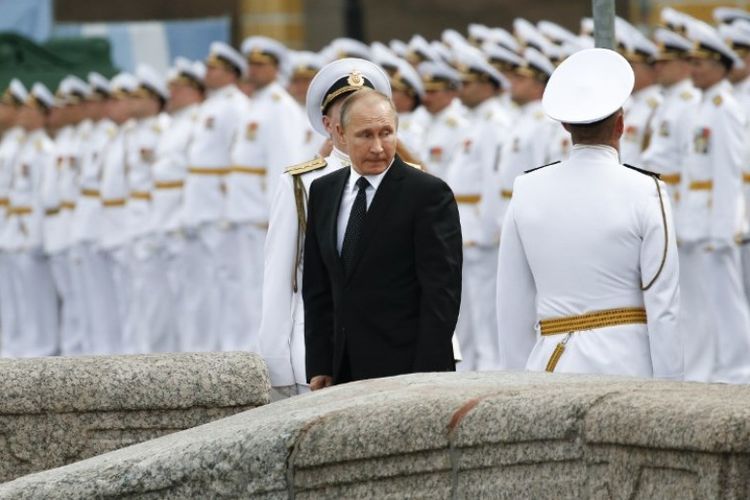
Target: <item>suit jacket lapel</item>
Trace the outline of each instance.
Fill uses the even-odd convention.
[[[355,257],[350,271],[346,276],[347,281],[354,275],[363,257],[366,253],[381,221],[392,206],[400,190],[403,173],[401,169],[406,168],[397,156],[386,174],[383,178],[377,190],[366,215],[363,234],[360,242],[359,251]]]

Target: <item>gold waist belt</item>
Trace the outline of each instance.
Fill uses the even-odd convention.
[[[8,215],[30,215],[32,212],[32,207],[24,206],[13,206],[8,209],[7,214]]]
[[[545,369],[548,372],[553,372],[564,351],[565,347],[573,332],[591,330],[600,328],[630,324],[643,324],[647,322],[646,312],[644,308],[619,308],[592,312],[583,315],[566,317],[544,320],[540,321],[541,333],[544,336],[567,333],[554,349]]]
[[[706,180],[704,181],[692,181],[689,185],[689,190],[712,190],[713,186],[713,180]]]
[[[71,201],[63,201],[61,204],[61,208],[65,210],[74,210],[76,205],[76,203]]]
[[[646,324],[646,312],[644,308],[619,308],[592,312],[582,315],[543,320],[540,321],[541,333],[544,336],[570,332],[590,330],[599,328],[629,324]]]
[[[231,170],[230,168],[213,168],[193,167],[188,168],[188,172],[195,175],[214,176],[223,176],[229,174]]]
[[[674,174],[661,174],[660,179],[667,184],[672,185],[676,185],[680,183],[681,178],[681,174],[677,173],[672,173]]]
[[[0,207],[5,207],[9,206],[9,198],[0,198]]]
[[[130,193],[130,198],[133,199],[146,201],[150,201],[151,199],[151,194],[148,192],[134,191]]]
[[[101,204],[105,207],[120,207],[125,205],[127,200],[123,198],[120,198],[116,199],[103,199]]]
[[[52,208],[49,208],[45,209],[45,216],[51,216],[58,215],[60,211],[60,207],[56,207]]]
[[[503,199],[511,199],[513,194],[513,191],[511,190],[501,190],[500,194]]]
[[[239,173],[251,175],[266,175],[267,171],[266,167],[254,167],[236,166],[232,166],[229,170],[233,173]]]
[[[99,190],[89,189],[82,189],[81,194],[85,197],[90,197],[97,198],[101,195]]]
[[[742,178],[744,183],[750,183],[750,173],[744,172],[743,171]]]
[[[481,195],[477,194],[471,194],[467,195],[455,195],[456,202],[460,204],[478,204],[481,199]]]
[[[156,181],[153,186],[157,189],[181,189],[184,185],[184,181],[179,180],[177,181]]]

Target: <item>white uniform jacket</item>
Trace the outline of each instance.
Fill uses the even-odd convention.
[[[513,194],[513,187],[516,177],[525,171],[559,159],[549,157],[550,149],[547,142],[550,137],[555,137],[560,124],[547,117],[542,108],[542,102],[538,100],[526,104],[521,107],[519,116],[512,124],[509,134],[503,144],[500,155],[498,171],[499,182],[494,184],[495,191],[494,195],[500,197],[500,205],[497,211],[498,223],[501,227],[505,212]]]
[[[636,165],[661,174],[661,179],[666,185],[673,202],[679,201],[680,185],[685,157],[692,138],[692,132],[690,128],[690,114],[700,100],[701,92],[695,88],[690,80],[686,79],[664,89],[663,101],[656,111],[651,122],[652,132],[648,148],[642,153],[642,165]]]
[[[225,215],[225,179],[230,167],[230,153],[235,134],[242,119],[242,112],[246,110],[247,98],[235,85],[228,85],[211,92],[209,97],[200,106],[197,129],[194,134],[188,150],[188,175],[185,182],[183,203],[185,225],[194,227],[206,222],[215,222],[223,219]]]
[[[690,112],[691,141],[685,160],[685,191],[679,206],[678,232],[682,241],[704,243],[715,248],[724,248],[734,245],[735,238],[744,231],[744,200],[742,190],[742,172],[747,154],[746,117],[745,112],[732,95],[731,86],[727,81],[723,81],[704,91],[700,104]]]
[[[542,168],[518,178],[506,217],[500,247],[498,279],[498,323],[502,361],[505,369],[544,370],[554,350],[567,334],[541,336],[539,321],[569,317],[622,308],[646,308],[647,324],[626,324],[572,332],[555,372],[597,373],[678,379],[683,377],[683,348],[676,324],[679,304],[678,263],[670,206],[662,183],[659,191],[654,177],[620,165],[616,149],[605,146],[573,146],[569,160]],[[650,289],[642,291],[641,286],[649,283],[659,274]],[[665,214],[663,219],[660,190]],[[668,233],[665,249],[665,227]]]
[[[419,159],[424,162],[425,171],[439,177],[445,178],[446,172],[455,155],[462,146],[461,142],[464,130],[470,125],[459,108],[451,104],[435,115],[431,115],[424,132],[424,139],[421,151],[417,152]]]
[[[625,106],[624,124],[625,128],[620,145],[620,157],[622,162],[636,166],[642,164],[641,157],[642,152],[648,147],[653,130],[653,118],[662,101],[661,88],[657,85],[651,85],[640,90],[632,95],[629,101]]]
[[[260,351],[267,364],[273,386],[288,386],[294,384],[306,384],[304,336],[304,310],[302,300],[302,263],[295,266],[298,248],[304,247],[304,231],[299,227],[297,205],[295,197],[293,176],[285,172],[281,177],[271,208],[269,225],[265,246],[262,317],[260,329]],[[305,219],[307,194],[312,181],[321,176],[350,165],[349,157],[335,148],[325,160],[327,166],[298,175],[305,192]],[[297,290],[292,287],[296,278]]]
[[[445,179],[455,194],[458,206],[464,246],[497,246],[498,236],[494,210],[497,206],[496,189],[492,189],[497,164],[503,137],[507,135],[511,120],[496,99],[488,99],[472,110],[469,119],[469,125],[461,131],[461,144],[447,170]]]
[[[160,233],[178,230],[182,225],[182,196],[185,179],[187,175],[187,149],[195,131],[198,121],[198,104],[194,104],[175,112],[167,129],[163,131],[156,149],[156,158],[152,172],[154,183],[152,197],[152,215],[149,227],[150,231]]]
[[[299,106],[281,85],[275,82],[257,91],[243,109],[231,150],[231,169],[226,179],[227,219],[237,223],[248,222],[260,225],[268,224],[268,212],[278,180],[285,168],[308,159],[302,156],[305,132],[303,125],[306,121]]]

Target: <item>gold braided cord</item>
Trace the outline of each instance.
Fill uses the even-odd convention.
[[[645,324],[647,319],[645,308],[618,308],[613,309],[598,311],[582,315],[543,320],[540,321],[541,333],[544,336],[570,332],[591,330],[600,328],[630,324]]]

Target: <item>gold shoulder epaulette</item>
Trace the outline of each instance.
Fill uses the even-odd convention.
[[[712,100],[712,101],[716,106],[720,106],[722,104],[723,100],[722,96],[720,95],[716,95]]]
[[[284,172],[294,176],[299,175],[319,169],[325,167],[327,164],[326,160],[318,157],[313,159],[306,162],[289,167]]]
[[[423,170],[422,166],[421,165],[409,162],[403,162],[410,166],[419,170]]]

